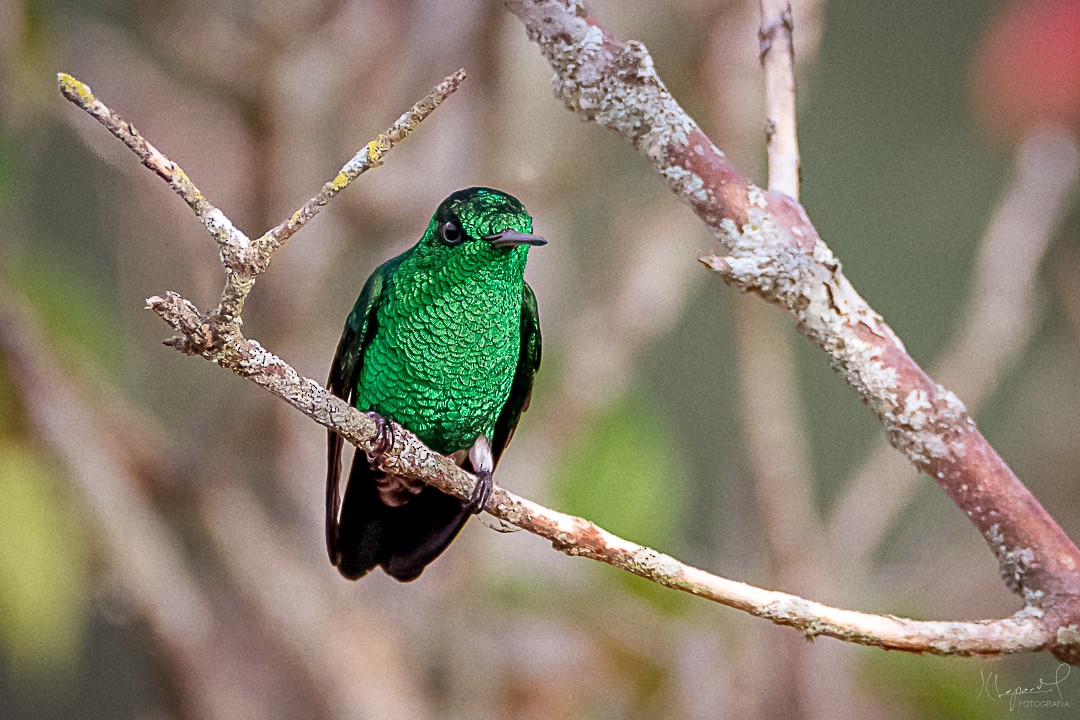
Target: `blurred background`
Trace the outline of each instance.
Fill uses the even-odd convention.
[[[848,608],[929,619],[1001,618],[1018,610],[981,538],[938,488],[885,447],[880,425],[779,311],[726,287],[694,260],[711,238],[621,138],[580,121],[552,99],[548,65],[499,1],[138,3],[131,0],[0,0],[0,610],[0,718],[42,718],[809,718],[1068,717],[1080,704],[1080,674],[1060,685],[1070,710],[1026,709],[978,694],[989,672],[1003,689],[1053,678],[1057,662],[1044,654],[989,661],[908,656],[818,639],[651,585],[608,567],[564,556],[527,533],[497,534],[476,520],[418,582],[401,586],[380,573],[349,584],[327,562],[322,539],[324,431],[278,400],[212,365],[162,347],[168,328],[142,306],[145,297],[175,289],[204,308],[215,304],[223,281],[214,246],[186,206],[97,123],[59,96],[55,72],[73,73],[187,171],[208,197],[250,235],[285,219],[358,149],[445,76],[464,65],[468,82],[375,172],[365,175],[280,252],[248,302],[246,331],[309,377],[324,379],[345,317],[370,270],[416,241],[439,200],[458,187],[490,184],[520,197],[551,244],[533,253],[527,275],[539,298],[546,351],[531,407],[497,474],[500,484],[719,574]],[[968,403],[984,433],[1074,539],[1080,535],[1080,214],[1075,133],[1080,127],[1080,4],[1074,0],[875,3],[807,0],[795,3],[804,205],[857,288],[904,339],[911,354]],[[764,183],[762,79],[757,57],[758,4],[744,0],[595,1],[591,9],[619,38],[645,41],[672,92],[745,173]]]

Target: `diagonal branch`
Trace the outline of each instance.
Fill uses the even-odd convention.
[[[1039,325],[1037,278],[1040,265],[1075,196],[1080,160],[1077,141],[1063,129],[1043,128],[1027,136],[1019,147],[1012,177],[984,235],[974,260],[972,285],[955,335],[935,368],[935,375],[962,394],[969,406],[977,408],[996,387],[1012,362],[1024,351]],[[830,521],[830,545],[853,567],[861,567],[876,552],[897,515],[915,495],[918,477],[881,443],[858,470],[842,497],[836,502]]]
[[[700,260],[728,282],[782,307],[795,321],[798,329],[828,354],[832,363],[884,425],[889,442],[938,483],[978,529],[997,557],[1007,586],[1023,596],[1026,605],[1043,614],[1057,634],[1054,652],[1063,660],[1080,663],[1080,551],[987,442],[956,395],[934,382],[908,354],[898,336],[852,287],[831,250],[822,242],[801,205],[786,195],[764,191],[743,177],[667,91],[645,46],[637,41],[621,43],[607,31],[580,0],[505,0],[509,10],[519,17],[554,69],[554,91],[573,112],[625,137],[728,248],[727,255],[703,254]]]
[[[783,583],[818,593],[833,584],[833,559],[827,551],[825,529],[817,513],[805,429],[794,418],[802,418],[788,337],[778,330],[783,318],[752,298],[740,298],[740,338],[762,338],[744,348],[747,358],[739,364],[743,377],[754,378],[763,389],[751,401],[762,408],[773,408],[771,413],[746,407],[747,419],[758,416],[759,424],[769,428],[758,432],[770,442],[757,444],[758,466],[774,470],[755,479],[773,553],[787,562],[781,565]],[[793,5],[787,0],[760,0],[759,58],[764,74],[769,191],[782,193],[798,201],[800,189],[800,160],[797,140]],[[790,643],[774,649],[774,662],[793,678],[791,706],[793,713],[811,717],[858,716],[856,688],[851,685],[849,673],[832,673],[851,658],[835,650],[823,652]],[[826,667],[841,685],[823,692],[819,679]],[[775,340],[771,344],[760,341],[771,337]],[[743,328],[751,321],[757,328]]]
[[[1032,607],[1006,619],[965,623],[916,621],[831,608],[787,594],[762,589],[706,573],[649,548],[618,538],[584,519],[562,514],[497,488],[487,512],[547,539],[560,551],[601,561],[662,585],[693,594],[799,629],[809,637],[825,635],[856,643],[917,652],[952,655],[986,655],[1042,649],[1054,641],[1055,626],[1048,626],[1041,612]],[[179,294],[169,292],[146,303],[181,335],[168,343],[185,352],[197,354],[260,385],[321,424],[336,431],[356,447],[369,452],[376,451],[376,425],[371,419],[324,389],[318,382],[304,377],[271,352],[241,334],[239,313],[226,325],[212,314],[206,315]],[[469,497],[477,480],[449,459],[428,449],[410,432],[395,424],[392,447],[378,452],[383,469],[396,475],[419,480],[462,499]],[[172,179],[185,174],[160,154],[130,130],[130,125],[95,99],[86,86],[63,74],[59,78],[65,95],[103,122],[143,159],[153,169],[166,168]],[[265,253],[259,264],[263,269],[279,243],[276,239],[259,248],[221,241],[214,229],[233,226],[226,220],[207,229],[218,239],[226,272],[237,267],[237,255],[247,252]],[[240,269],[251,282],[259,271],[240,263]],[[443,84],[448,95],[461,77],[460,73]]]
[[[185,172],[142,136],[133,125],[125,120],[95,97],[90,87],[66,73],[58,73],[57,77],[61,92],[70,101],[81,107],[132,150],[139,158],[142,164],[168,183],[173,190],[189,205],[209,233],[218,243],[222,261],[230,272],[242,272],[244,264],[250,262],[251,243],[248,237],[231,223],[221,211],[209,202]]]
[[[349,161],[333,179],[324,184],[317,195],[308,201],[289,218],[264,234],[257,242],[269,262],[269,256],[319,212],[329,201],[366,170],[380,166],[386,153],[407,137],[450,95],[455,92],[465,77],[465,71],[461,69],[446,78],[431,91],[428,95],[399,117],[389,129],[370,142]]]
[[[778,584],[811,595],[822,595],[830,585],[831,572],[823,528],[815,500],[815,483],[796,374],[790,334],[783,317],[752,297],[739,297],[735,304],[739,358],[738,367],[755,496]],[[796,100],[794,68],[794,17],[789,0],[759,0],[759,59],[763,74],[766,105],[765,137],[768,161],[768,189],[798,200],[800,179],[796,124]],[[857,716],[852,687],[823,692],[819,680],[823,668],[836,664],[838,648],[816,649],[788,636],[769,648],[768,664],[792,679],[783,695],[773,698],[772,714],[816,716]],[[835,676],[843,686],[843,674]]]
[[[624,570],[661,585],[693,594],[802,631],[808,637],[823,635],[855,643],[891,649],[947,655],[990,655],[1043,649],[1053,638],[1036,612],[1023,611],[1008,619],[973,622],[917,621],[832,608],[793,595],[763,589],[710,574],[654,550],[613,535],[587,520],[555,511],[496,487],[488,513],[550,541],[553,547],[569,555],[587,557]],[[347,441],[367,452],[375,452],[378,440],[374,421],[332,394],[250,339],[235,339],[204,355],[211,361],[261,385],[320,424],[340,432]],[[449,459],[429,450],[415,435],[394,422],[393,445],[379,456],[383,469],[395,475],[421,481],[463,499],[470,498],[476,479]],[[191,305],[171,292],[164,298],[151,298],[148,304],[181,334],[198,329],[199,315]]]

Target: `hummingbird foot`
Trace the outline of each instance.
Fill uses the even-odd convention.
[[[492,473],[487,470],[476,470],[475,474],[477,478],[477,482],[471,494],[469,499],[465,504],[465,508],[470,512],[477,515],[481,514],[485,509],[492,496],[494,487]]]
[[[469,451],[469,461],[477,478],[477,482],[468,500],[464,505],[467,510],[478,515],[485,509],[493,493],[493,477],[494,461],[490,444],[487,438],[481,435],[476,440]]]
[[[364,413],[376,424],[375,439],[373,443],[373,451],[369,454],[373,457],[377,457],[383,454],[394,445],[394,434],[392,423],[388,421],[375,412]]]

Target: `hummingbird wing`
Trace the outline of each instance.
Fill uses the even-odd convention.
[[[362,368],[364,351],[374,336],[377,324],[377,309],[401,257],[401,255],[379,266],[367,280],[347,320],[335,354],[327,384],[329,391],[353,405],[357,391],[357,384]],[[343,438],[331,429],[328,434],[326,498],[326,540],[328,553],[333,564],[338,565],[340,553],[338,549],[339,519],[341,500],[339,491],[341,472],[341,453]]]
[[[505,448],[511,440],[522,413],[528,409],[531,397],[534,377],[540,365],[542,345],[536,297],[530,286],[525,282],[523,290],[523,297],[521,319],[521,341],[519,358],[509,396],[496,422],[492,440],[492,451],[495,464],[497,464]]]

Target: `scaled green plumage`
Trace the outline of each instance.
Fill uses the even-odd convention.
[[[349,578],[359,577],[378,564],[398,580],[412,580],[448,545],[473,510],[478,512],[490,491],[490,475],[526,406],[540,358],[540,336],[535,297],[523,278],[529,245],[544,243],[531,234],[532,221],[519,200],[488,188],[472,188],[452,194],[439,207],[416,246],[379,267],[368,280],[346,324],[330,374],[329,389],[361,409],[398,422],[443,455],[461,452],[463,466],[476,472],[487,485],[472,506],[427,487],[381,476],[362,452],[355,456],[343,505],[338,506],[341,437],[330,433],[327,493],[327,542],[332,562]]]

